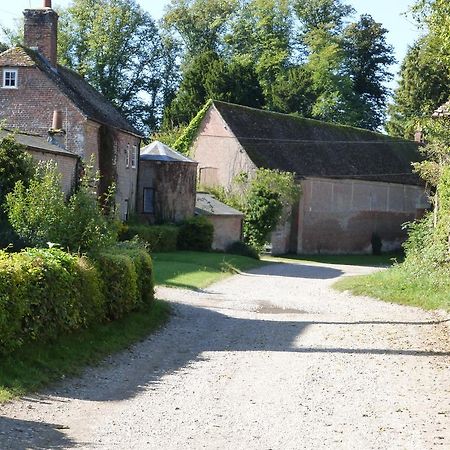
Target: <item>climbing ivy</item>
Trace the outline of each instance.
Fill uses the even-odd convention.
[[[208,100],[207,102],[197,114],[191,121],[184,131],[182,135],[175,141],[174,145],[174,149],[186,155],[188,155],[193,142],[196,136],[200,126],[208,110],[212,104],[212,100]]]

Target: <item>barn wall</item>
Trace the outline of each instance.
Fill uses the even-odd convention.
[[[423,188],[406,185],[366,181],[317,179],[310,178],[302,181],[302,196],[299,207],[297,253],[358,253],[371,252],[371,241],[372,233],[378,234],[382,240],[384,251],[398,248],[407,235],[401,224],[416,219],[429,205]]]
[[[207,113],[199,130],[198,136],[193,146],[192,156],[199,164],[198,168],[199,174],[199,183],[204,186],[209,186],[220,185],[226,187],[230,186],[235,176],[242,172],[248,173],[256,170],[256,167],[245,152],[216,109],[212,106]]]
[[[214,232],[212,248],[215,250],[226,250],[229,245],[237,241],[241,240],[242,224],[243,216],[225,215],[212,215],[207,217],[212,223],[214,227]]]
[[[139,183],[137,195],[137,210],[140,215],[148,220],[152,223],[175,222],[179,222],[194,215],[196,191],[196,179],[197,165],[192,163],[141,160],[139,171]],[[155,191],[155,215],[143,214],[143,196],[144,188],[153,188]]]

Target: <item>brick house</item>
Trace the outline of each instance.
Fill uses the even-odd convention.
[[[243,172],[252,174],[259,167],[294,172],[302,190],[301,199],[294,209],[290,221],[280,225],[272,235],[272,252],[278,254],[290,252],[302,254],[311,253],[357,253],[370,252],[372,233],[377,234],[382,239],[384,251],[397,248],[407,235],[401,225],[420,216],[429,205],[421,180],[412,171],[411,162],[420,159],[417,143],[351,127],[343,126],[216,101],[211,105],[202,122],[191,150],[191,155],[199,164],[199,183],[204,186],[220,185],[229,188],[235,176]]]
[[[111,182],[116,183],[116,201],[120,209],[120,215],[123,220],[135,207],[141,135],[114,107],[111,103],[91,86],[79,75],[73,71],[57,64],[57,29],[58,15],[51,7],[51,0],[44,0],[44,8],[24,10],[24,45],[10,49],[0,54],[0,122],[6,128],[37,135],[46,138],[49,132],[65,151],[78,156],[87,161],[93,156],[101,175],[100,191],[104,191]],[[55,111],[57,119],[52,122]]]

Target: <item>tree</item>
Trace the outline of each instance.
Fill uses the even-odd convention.
[[[0,53],[1,53],[7,50],[9,47],[8,45],[2,42],[0,42]]]
[[[384,123],[386,104],[390,91],[385,84],[394,77],[387,69],[396,61],[393,55],[393,47],[386,43],[387,30],[378,23],[369,15],[362,15],[358,22],[348,25],[344,31],[343,40],[343,47],[345,54],[345,72],[351,79],[355,102],[354,109],[356,113],[352,123],[359,127],[374,130],[378,129]]]
[[[163,45],[156,25],[152,18],[133,0],[74,0],[70,7],[60,11],[59,48],[59,58],[61,63],[75,70],[84,77],[108,99],[133,123],[144,132],[156,126],[161,108],[161,103],[166,95],[161,82]],[[173,65],[173,58],[169,61]]]

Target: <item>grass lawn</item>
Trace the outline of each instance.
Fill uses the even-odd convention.
[[[161,253],[156,253],[152,255],[154,262],[155,281],[157,285],[162,285],[192,289],[201,289],[234,273],[247,270],[267,264],[267,262],[254,259],[242,256],[210,252],[212,253],[185,251],[177,251],[179,252]]]
[[[395,262],[402,262],[404,258],[403,253],[384,253],[380,255],[365,254],[363,255],[289,255],[284,255],[280,258],[302,261],[324,263],[329,264],[351,265],[370,266],[390,266]]]
[[[66,376],[79,374],[86,365],[97,363],[112,353],[125,349],[132,343],[142,339],[162,325],[168,319],[170,312],[169,305],[161,301],[155,301],[152,306],[138,312],[132,312],[123,319],[108,323],[97,325],[85,330],[60,337],[56,342],[27,344],[15,352],[7,356],[2,356],[0,360],[0,403],[31,391],[35,391],[52,382],[57,381]]]
[[[450,312],[450,280],[446,281],[448,276],[439,278],[424,275],[419,277],[412,276],[400,265],[387,270],[380,271],[370,275],[343,278],[335,283],[333,287],[340,291],[350,291],[352,294],[368,296],[387,301],[413,306],[417,306],[427,310],[438,309],[443,309]]]

